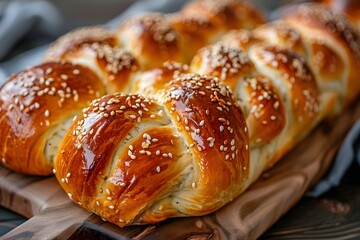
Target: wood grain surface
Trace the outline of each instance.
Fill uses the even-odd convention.
[[[141,226],[127,227],[122,229],[110,223],[102,221],[99,217],[85,211],[71,202],[53,178],[42,178],[30,177],[10,172],[4,168],[0,168],[0,204],[25,216],[32,218],[4,236],[5,239],[95,239],[89,236],[94,236],[98,239],[191,239],[254,239],[259,237],[298,201],[309,187],[313,185],[327,170],[338,148],[349,129],[360,116],[360,101],[358,104],[337,118],[323,123],[307,138],[288,154],[284,158],[281,162],[267,172],[247,191],[232,202],[213,214],[201,217],[171,219],[160,224],[151,226]]]
[[[274,225],[268,233],[264,234],[261,238],[262,240],[283,239],[325,239],[329,240],[342,239],[360,239],[360,190],[359,185],[345,185],[334,189],[320,198],[305,198],[298,204],[296,208],[290,210],[283,219]]]

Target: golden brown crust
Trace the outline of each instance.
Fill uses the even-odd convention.
[[[267,23],[253,30],[253,37],[267,43],[278,47],[279,48],[288,49],[293,51],[301,55],[305,55],[305,50],[303,44],[300,33],[294,29],[287,25],[281,22],[275,22],[271,23]]]
[[[340,83],[339,87],[346,90],[341,90],[342,105],[346,106],[356,98],[360,91],[360,85],[358,79],[358,70],[360,66],[360,38],[358,33],[349,23],[345,17],[335,14],[320,4],[304,4],[292,11],[288,12],[283,21],[298,30],[303,36],[303,40],[307,42],[312,48],[319,49],[319,46],[313,46],[313,44],[319,45],[323,45],[322,48],[326,50],[322,54],[325,56],[319,60],[321,61],[325,61],[325,59],[333,59],[333,64],[338,64],[339,60],[337,60],[338,56],[341,56],[342,62],[344,62],[347,67],[348,71],[341,69],[341,66],[336,66],[335,74],[339,71],[343,71],[343,75],[341,79],[326,79],[329,74],[325,71],[325,75],[320,75],[324,71],[321,69],[315,69],[320,80],[325,79],[324,81],[337,81]],[[320,66],[323,64],[310,64],[313,66]],[[336,55],[331,54],[336,53]]]
[[[264,18],[258,10],[248,2],[239,0],[225,0],[221,1],[211,0],[195,0],[185,5],[181,12],[182,14],[189,15],[199,15],[204,16],[212,22],[215,26],[219,28],[224,29],[224,32],[231,29],[252,29],[264,23],[265,22]]]
[[[249,52],[252,59],[257,66],[258,71],[272,79],[272,80],[281,91],[284,100],[287,99],[288,105],[292,107],[286,111],[290,111],[291,131],[287,132],[289,136],[300,136],[309,132],[309,127],[315,123],[320,110],[319,89],[316,81],[312,73],[303,58],[293,52],[288,50],[278,49],[276,47],[262,46],[260,45],[255,47]]]
[[[244,84],[240,86],[236,96],[242,101],[244,105],[248,106],[249,110],[246,120],[248,124],[250,134],[251,146],[256,147],[269,142],[274,139],[282,133],[285,127],[287,119],[286,117],[284,104],[278,91],[273,85],[270,79],[264,76],[257,76],[244,79]],[[240,94],[246,91],[247,98],[246,96]]]
[[[132,79],[134,75],[140,69],[138,62],[133,55],[123,49],[116,46],[112,47],[107,44],[100,44],[96,42],[91,44],[83,44],[82,46],[67,53],[60,59],[58,61],[75,63],[87,66],[97,73],[105,86],[107,93],[122,92],[128,92],[132,84]]]
[[[70,118],[82,109],[92,99],[104,93],[104,90],[98,77],[90,70],[79,65],[52,63],[48,63],[34,67],[12,76],[2,87],[0,91],[0,101],[1,105],[0,120],[0,127],[2,134],[0,134],[0,141],[2,144],[0,150],[0,158],[4,159],[4,165],[9,168],[16,171],[28,174],[43,175],[50,175],[52,172],[52,164],[49,159],[46,159],[44,151],[48,133],[50,129],[60,123],[65,119]]]
[[[312,58],[309,58],[309,63],[313,67],[315,75],[321,77],[323,84],[334,79],[338,80],[342,78],[345,71],[346,67],[340,56],[330,48],[326,45],[321,42],[317,41],[313,41],[310,47],[312,55]]]
[[[47,52],[45,57],[45,61],[69,62],[71,63],[83,65],[88,67],[98,74],[104,85],[107,93],[122,92],[128,92],[131,85],[131,80],[135,72],[140,69],[138,62],[131,53],[117,46],[115,37],[113,33],[106,29],[101,27],[95,27],[76,30],[67,34],[58,40]]]
[[[261,42],[260,39],[255,38],[252,31],[246,30],[233,30],[231,31],[230,31],[222,37],[220,43],[224,45],[229,47],[238,48],[244,50],[248,50],[251,45]]]
[[[158,94],[159,90],[163,90],[168,83],[172,80],[180,75],[188,72],[188,65],[183,64],[175,62],[165,62],[162,67],[158,68],[154,68],[154,69],[143,72],[134,82],[133,87],[131,92],[135,92],[147,96],[154,96]]]
[[[287,124],[279,139],[281,147],[268,150],[274,154],[266,163],[266,167],[270,167],[276,162],[297,143],[312,130],[318,121],[321,109],[320,100],[320,94],[317,83],[312,73],[302,57],[291,51],[267,46],[258,45],[252,48],[249,53],[250,57],[256,65],[257,71],[270,78],[272,82],[278,89],[280,95],[285,107],[286,119]],[[274,107],[277,107],[279,103],[274,103]]]
[[[268,78],[258,75],[254,65],[250,60],[245,52],[236,47],[229,47],[218,42],[218,44],[206,47],[200,50],[193,60],[191,67],[192,72],[214,76],[231,88],[234,93],[235,98],[241,102],[243,108],[246,112],[246,120],[249,127],[250,137],[252,147],[268,142],[280,134],[284,128],[286,120],[282,101],[274,87],[272,85]]]
[[[356,0],[322,0],[321,2],[328,6],[331,10],[339,14],[344,14],[350,21],[353,25],[354,27],[358,29],[359,32],[360,28],[360,2]]]
[[[104,26],[95,26],[93,27],[88,27],[80,28],[68,33],[61,37],[49,48],[45,54],[44,58],[44,62],[58,61],[62,59],[65,55],[72,51],[76,51],[79,47],[80,49],[83,44],[89,44],[96,43],[107,44],[114,47],[117,43],[117,41],[114,34]]]
[[[183,62],[184,57],[180,50],[179,39],[178,35],[171,25],[166,15],[158,13],[149,13],[144,15],[131,18],[121,24],[117,31],[117,36],[125,49],[131,52],[139,60],[140,64],[145,70],[152,68],[159,67],[166,61],[174,61]]]
[[[215,42],[220,36],[223,30],[215,27],[213,23],[207,18],[203,16],[199,15],[187,15],[178,13],[169,16],[169,19],[173,28],[175,29],[179,36],[181,50],[184,55],[186,63],[189,63],[194,55],[196,54],[197,50],[203,47],[208,44]]]
[[[126,225],[156,223],[171,217],[203,215],[215,211],[235,198],[255,180],[261,172],[274,163],[314,127],[331,101],[323,103],[314,75],[300,54],[308,58],[321,84],[342,78],[346,89],[343,94],[346,103],[351,102],[360,91],[354,74],[360,65],[360,48],[357,34],[343,20],[324,10],[303,8],[294,12],[283,21],[265,25],[252,32],[244,30],[228,33],[219,44],[202,48],[192,61],[191,70],[205,75],[188,74],[187,66],[167,60],[188,61],[197,49],[211,42],[228,29],[253,27],[264,20],[253,7],[242,1],[234,0],[217,1],[199,0],[188,5],[178,14],[167,16],[160,14],[149,14],[127,20],[117,31],[118,40],[106,30],[70,34],[55,44],[46,59],[81,64],[89,68],[69,64],[49,63],[30,69],[12,77],[0,90],[0,141],[5,143],[0,151],[0,158],[6,166],[20,172],[44,175],[50,174],[52,165],[44,154],[45,144],[50,131],[81,108],[96,95],[104,94],[104,84],[107,92],[122,91],[137,91],[154,97],[150,99],[139,95],[111,94],[95,100],[76,118],[62,141],[55,163],[56,177],[70,198],[84,208],[121,227]],[[139,70],[147,70],[133,84],[134,74]],[[326,37],[323,43],[313,32]],[[250,152],[259,157],[250,159]],[[116,45],[123,44],[126,51]]]
[[[200,205],[190,205],[186,210],[186,215],[202,215],[216,210],[227,202],[232,200],[242,189],[244,181],[248,176],[249,170],[249,138],[246,123],[241,109],[234,100],[230,90],[226,86],[221,84],[213,78],[194,74],[184,74],[175,81],[169,84],[167,92],[165,95],[165,106],[185,141],[190,148],[192,153],[195,176],[191,185],[194,191],[191,195],[187,195],[188,201],[200,203]]]
[[[252,29],[259,25],[264,23],[264,18],[249,2],[234,0],[218,1],[210,0],[193,1],[185,5],[183,9],[178,13],[171,16],[170,19],[172,25],[179,34],[182,52],[185,52],[185,59],[187,64],[195,54],[197,50],[208,44],[214,43],[220,39],[221,35],[231,29]]]
[[[162,154],[171,152],[176,156],[178,142],[172,130],[165,126],[157,125],[150,129],[139,130],[139,135],[130,135],[142,122],[157,121],[167,123],[168,121],[164,116],[160,116],[159,112],[162,108],[151,100],[135,95],[125,96],[121,94],[115,94],[95,100],[91,103],[90,107],[85,110],[83,115],[77,118],[60,147],[63,151],[55,163],[56,175],[65,190],[75,202],[80,202],[82,207],[94,212],[106,219],[121,226],[131,222],[141,210],[168,186],[166,182],[171,183],[170,179],[176,175],[176,163],[173,158],[162,156]],[[149,141],[147,137],[150,133],[154,138]],[[157,150],[161,151],[161,155],[155,155]],[[159,165],[162,171],[157,171]]]
[[[248,138],[244,116],[227,88],[210,78],[197,75],[182,75],[180,79],[171,83],[165,92],[164,108],[155,101],[136,95],[110,95],[94,101],[73,124],[60,146],[61,151],[55,163],[56,175],[62,186],[71,198],[83,207],[120,226],[137,223],[154,223],[170,217],[189,215],[201,215],[214,211],[234,198],[241,190],[243,180],[247,178],[249,161]],[[194,205],[190,202],[199,202],[199,205]]]
[[[253,64],[248,57],[246,53],[238,48],[234,47],[229,47],[220,43],[205,47],[199,50],[197,55],[193,59],[190,70],[197,73],[201,74],[210,75],[218,78],[222,81],[234,91],[240,78],[253,74],[255,72],[255,68]]]

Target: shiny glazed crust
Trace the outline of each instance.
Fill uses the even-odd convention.
[[[216,40],[214,34],[226,31],[230,26],[212,24],[207,13],[197,15],[198,21],[187,15],[183,10],[175,14],[179,17],[180,21],[172,21],[174,14],[149,13],[141,16],[135,16],[126,20],[115,30],[110,30],[103,26],[88,27],[75,30],[58,39],[47,51],[44,58],[43,64],[32,69],[21,72],[18,76],[24,76],[33,70],[37,72],[51,64],[66,66],[77,65],[86,70],[76,77],[76,81],[82,81],[81,91],[75,88],[77,92],[86,91],[88,87],[98,86],[94,90],[97,94],[87,98],[83,104],[74,103],[73,112],[66,111],[62,108],[52,108],[53,98],[43,100],[42,107],[49,106],[50,116],[62,116],[53,123],[49,121],[41,122],[42,128],[34,126],[35,113],[26,117],[26,122],[18,115],[13,119],[13,102],[16,97],[23,94],[23,89],[14,87],[15,83],[23,81],[12,78],[4,85],[0,103],[1,114],[0,125],[9,132],[9,136],[1,136],[4,140],[3,149],[0,153],[2,164],[13,170],[36,175],[51,175],[51,168],[53,159],[57,153],[58,145],[71,122],[71,118],[92,99],[109,93],[122,92],[129,93],[139,91],[151,95],[156,95],[158,89],[163,87],[178,74],[187,72],[187,66],[170,60],[185,61],[186,57],[190,60],[197,49]],[[242,11],[254,13],[255,19],[248,14],[249,19],[244,18],[232,19],[245,23],[237,23],[246,25],[246,21],[252,22],[248,27],[254,26],[263,22],[259,12],[255,14],[255,8],[245,3],[239,2],[236,12],[240,16]],[[44,88],[52,94],[58,90],[49,91],[48,86],[52,86],[48,78],[54,78],[45,73],[41,72],[37,74],[35,83],[41,82],[40,88]],[[30,135],[43,136],[35,141],[41,141],[38,145],[40,150],[30,153],[34,147]],[[194,44],[191,51],[187,51],[183,43],[188,36],[192,41],[200,43]],[[196,31],[209,23],[208,27],[195,34],[186,31],[189,21]],[[64,75],[68,74],[67,70],[63,72],[63,67],[57,67],[53,74]],[[24,145],[24,155],[19,155],[12,149]],[[228,9],[227,5],[236,5],[233,0],[220,5]],[[29,85],[29,92],[38,87]],[[22,134],[27,136],[21,142]],[[26,102],[21,108],[26,110]],[[213,5],[210,1],[204,5]],[[16,133],[21,138],[15,138]],[[40,167],[32,167],[34,164]]]
[[[71,200],[84,208],[121,227],[126,225],[156,223],[171,217],[203,215],[215,211],[234,199],[255,181],[265,169],[270,167],[307,135],[323,119],[341,111],[359,95],[360,85],[355,77],[359,62],[359,46],[358,33],[342,18],[317,5],[307,5],[293,10],[282,20],[264,25],[255,30],[234,30],[222,37],[225,31],[235,28],[252,28],[263,20],[250,5],[242,1],[230,0],[218,2],[205,0],[192,2],[179,12],[169,15],[154,13],[130,18],[114,31],[104,29],[82,30],[69,34],[54,44],[47,54],[46,61],[50,59],[61,63],[46,63],[15,75],[0,89],[0,128],[8,133],[0,138],[5,143],[0,153],[4,165],[19,172],[44,175],[49,174],[54,159],[54,173]],[[64,100],[54,99],[54,94],[62,95],[52,83],[65,88]],[[80,103],[80,91],[90,93]],[[32,99],[38,95],[47,97],[35,100],[44,102],[36,104]],[[21,146],[23,152],[17,156],[14,146]],[[104,96],[86,104],[97,95]],[[69,86],[67,81],[80,83]],[[93,32],[104,33],[100,37]],[[37,72],[34,78],[29,72]],[[74,121],[68,121],[76,114]]]
[[[138,223],[155,223],[169,217],[201,215],[214,211],[238,195],[242,188],[242,182],[248,177],[249,155],[249,138],[243,113],[226,86],[219,84],[214,78],[190,74],[185,74],[170,83],[165,91],[161,102],[136,95],[110,95],[94,101],[74,122],[60,147],[61,152],[55,164],[56,176],[69,196],[83,207],[120,226]]]
[[[0,127],[1,131],[0,138],[1,145],[0,152],[2,159],[2,163],[7,167],[19,172],[28,174],[49,175],[52,173],[53,163],[53,159],[46,159],[44,152],[46,147],[46,143],[51,129],[66,119],[70,118],[81,111],[91,100],[104,94],[104,89],[98,78],[91,70],[79,65],[52,63],[47,63],[24,71],[11,77],[7,81],[0,89],[0,101],[1,105],[0,120]]]

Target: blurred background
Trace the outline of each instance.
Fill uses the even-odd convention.
[[[39,13],[52,21],[56,21],[56,27],[49,30],[40,26],[43,17],[38,17],[37,20],[32,19],[31,29],[26,30],[32,34],[25,34],[20,38],[14,41],[11,51],[6,49],[6,54],[0,55],[0,67],[1,62],[14,56],[26,50],[54,41],[56,38],[73,29],[82,26],[104,24],[118,16],[133,4],[136,10],[129,13],[141,11],[142,9],[145,11],[154,5],[154,10],[161,9],[167,9],[167,12],[172,12],[177,10],[187,0],[110,0],[49,0],[0,0],[0,36],[2,24],[1,19],[4,18],[4,13],[8,10],[10,3],[18,2],[22,5],[34,2],[42,3],[47,2],[57,11],[50,14],[46,13]],[[300,0],[295,1],[285,0],[253,0],[252,2],[266,13],[269,14],[278,7],[290,2],[299,2]],[[30,13],[17,13],[19,18]],[[27,25],[31,24],[28,21]]]

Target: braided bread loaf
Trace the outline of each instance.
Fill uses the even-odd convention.
[[[55,153],[44,159],[48,167],[55,158],[54,167],[55,175],[70,198],[84,208],[121,227],[132,224],[155,223],[171,217],[202,215],[215,211],[236,197],[257,179],[259,175],[311,131],[316,124],[326,117],[339,112],[359,95],[359,88],[354,79],[354,72],[360,63],[357,48],[360,44],[358,35],[345,20],[320,7],[307,6],[296,10],[280,22],[265,25],[252,32],[243,31],[230,33],[222,38],[220,43],[201,49],[193,59],[189,68],[183,64],[171,62],[163,64],[163,60],[187,61],[192,56],[183,49],[186,44],[172,41],[174,35],[164,30],[159,45],[133,44],[136,39],[147,39],[148,34],[139,34],[139,29],[149,29],[150,34],[154,29],[140,21],[130,22],[128,26],[136,25],[133,39],[130,31],[119,28],[121,37],[131,37],[123,46],[135,53],[133,58],[123,57],[128,63],[117,69],[112,63],[117,52],[122,51],[111,42],[119,38],[94,39],[89,32],[83,36],[60,40],[46,58],[76,64],[52,63],[57,66],[72,65],[71,73],[77,75],[85,69],[100,81],[104,81],[108,91],[137,91],[148,95],[114,93],[95,100],[72,122],[67,118],[61,123],[49,121],[39,134],[54,137],[41,139],[42,152]],[[30,101],[34,113],[36,108],[33,98],[53,90],[35,86],[35,93],[31,92],[29,99],[24,91],[35,83],[56,84],[65,88],[63,100],[48,98],[61,108],[65,104],[77,105],[85,98],[77,92],[84,89],[90,94],[103,94],[105,88],[102,83],[98,88],[90,84],[78,88],[65,85],[72,75],[63,74],[48,83],[48,78],[41,77],[54,71],[40,66],[35,69],[43,75],[36,77],[28,73],[23,76],[30,82],[11,80],[1,88],[9,92],[8,98],[0,98],[1,104],[7,110],[1,112],[0,119],[17,118],[24,100]],[[222,30],[214,30],[208,27],[187,36],[201,39],[208,34],[218,40]],[[4,148],[0,153],[8,159],[14,159],[15,149],[8,150],[13,138],[5,138]],[[22,164],[5,161],[9,167],[24,172],[29,171]],[[224,15],[220,14],[210,20],[212,26],[222,26]],[[16,122],[8,128],[20,136],[24,133]],[[322,41],[316,36],[308,36],[306,31],[316,31],[327,38]],[[35,140],[20,138],[19,146],[25,142],[32,146]],[[196,13],[209,12],[198,1],[194,6],[201,6]],[[189,51],[195,53],[195,42],[201,45],[206,41],[195,41]],[[336,65],[328,70],[323,64],[328,64],[325,60]],[[14,93],[8,86],[21,85]],[[327,58],[319,58],[314,52],[321,52]],[[44,110],[44,114],[47,119],[53,112]],[[26,155],[26,165],[33,164]],[[235,0],[228,0],[225,4],[232,4]],[[184,14],[192,12],[185,7]],[[335,74],[336,78],[331,77],[329,71]],[[227,11],[237,8],[232,5]],[[0,124],[8,124],[4,119]],[[188,24],[195,24],[192,19]],[[24,92],[25,98],[19,97]]]
[[[169,63],[162,67],[148,70],[136,79],[134,87],[139,92],[145,93],[149,98],[131,94],[113,94],[93,101],[74,122],[61,144],[55,163],[56,176],[71,199],[86,209],[121,227],[133,224],[155,223],[171,217],[202,215],[216,210],[236,197],[258,178],[261,173],[275,163],[323,119],[338,113],[359,95],[359,85],[354,78],[355,71],[360,65],[360,56],[357,49],[360,45],[359,37],[346,20],[317,5],[305,5],[295,10],[281,21],[268,24],[252,31],[233,31],[223,37],[220,42],[200,49],[192,61],[189,69],[180,64]],[[319,33],[326,38],[320,42]],[[307,31],[318,33],[311,36]]]
[[[356,28],[360,31],[360,5],[359,1],[355,0],[322,0],[321,2],[325,4],[332,10],[337,13],[341,14],[345,14],[346,16],[349,20],[354,26]]]
[[[94,27],[77,30],[59,39],[46,53],[43,64],[26,70],[10,77],[0,90],[0,128],[2,132],[0,136],[0,158],[3,165],[11,169],[22,173],[38,175],[52,175],[53,163],[60,142],[72,122],[72,118],[79,113],[93,99],[104,95],[108,93],[132,91],[135,80],[144,71],[151,68],[161,66],[165,61],[190,59],[195,53],[197,49],[220,38],[221,34],[233,28],[252,28],[264,22],[260,13],[251,5],[244,1],[230,0],[220,1],[192,1],[179,12],[168,15],[153,13],[131,18],[120,25],[118,29],[111,31],[103,27]],[[197,12],[196,16],[191,15],[193,10]]]

